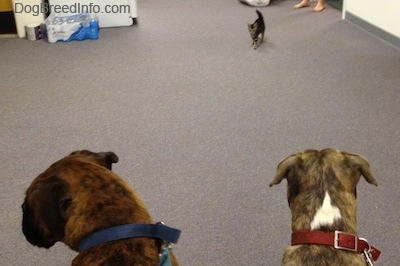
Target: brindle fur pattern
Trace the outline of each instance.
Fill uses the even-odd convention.
[[[331,204],[340,210],[341,219],[337,220],[331,225],[325,225],[313,230],[330,231],[338,230],[357,235],[356,210],[356,186],[362,174],[368,183],[377,185],[377,181],[371,173],[367,160],[358,155],[332,149],[325,149],[320,151],[312,150],[307,150],[287,157],[280,162],[277,168],[277,172],[269,187],[279,184],[285,177],[287,181],[287,197],[292,216],[292,231],[305,230],[310,230],[310,224],[318,210],[321,206],[327,190],[331,198]],[[317,265],[321,266],[366,265],[366,260],[362,255],[352,252],[337,250],[332,247],[317,245],[298,245],[288,247],[284,253],[282,265],[305,266]]]
[[[23,205],[23,232],[30,243],[40,247],[49,248],[58,241],[63,242],[73,250],[78,251],[78,245],[83,238],[98,230],[118,225],[132,223],[154,223],[144,204],[135,192],[121,178],[111,171],[111,164],[118,162],[118,157],[112,152],[95,153],[84,150],[75,152],[51,165],[48,169],[37,177],[28,188]],[[133,238],[106,243],[88,250],[74,258],[72,265],[158,265],[160,249],[160,241],[150,238]],[[176,258],[172,254],[172,265],[178,265]]]
[[[258,17],[253,24],[248,24],[248,29],[250,34],[253,41],[253,49],[257,49],[260,43],[262,43],[264,39],[265,25],[262,13],[260,11],[256,10]],[[259,43],[259,36],[261,33],[261,40]]]

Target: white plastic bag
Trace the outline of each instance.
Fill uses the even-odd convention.
[[[238,0],[241,2],[248,5],[257,7],[268,6],[270,4],[270,0]]]

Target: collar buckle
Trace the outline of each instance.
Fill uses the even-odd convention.
[[[340,231],[335,231],[334,234],[334,248],[339,250],[343,250],[355,252],[358,252],[358,237],[355,235]],[[347,241],[339,239],[342,237],[340,237],[341,235],[346,237],[350,237],[354,238],[354,244],[355,245],[351,246],[352,242],[351,244],[352,241],[347,240]],[[343,242],[346,244],[345,246],[343,243]]]

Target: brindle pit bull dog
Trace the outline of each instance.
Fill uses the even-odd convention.
[[[25,200],[22,206],[23,210],[23,232],[29,242],[39,247],[49,248],[59,241],[63,242],[72,249],[79,252],[81,241],[93,233],[111,227],[128,224],[154,224],[144,204],[134,191],[118,176],[111,169],[112,164],[118,162],[118,157],[112,152],[105,152],[95,153],[85,150],[74,152],[53,164],[34,180],[26,192]],[[82,252],[73,260],[72,265],[159,265],[160,255],[162,251],[163,242],[158,239],[150,237],[135,237],[104,243],[90,248]],[[169,256],[172,265],[179,265],[172,252]]]
[[[287,197],[292,216],[292,245],[285,250],[282,262],[284,266],[359,266],[372,265],[372,261],[379,257],[380,251],[369,245],[366,240],[357,237],[356,209],[356,186],[362,174],[368,183],[377,186],[377,182],[371,173],[367,160],[358,155],[332,149],[325,149],[320,151],[308,150],[286,157],[278,165],[276,174],[269,186],[278,185],[285,177],[287,181]]]

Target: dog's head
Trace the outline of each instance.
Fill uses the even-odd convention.
[[[71,194],[70,183],[75,178],[82,178],[86,175],[85,171],[91,171],[94,169],[101,169],[107,171],[111,170],[112,163],[118,162],[118,157],[112,152],[104,152],[96,153],[85,150],[77,151],[51,165],[46,171],[41,174],[35,179],[27,190],[25,199],[22,205],[23,214],[22,229],[26,238],[30,243],[39,247],[48,248],[52,246],[58,241],[62,241],[65,233],[64,231],[68,216],[68,209],[72,203],[73,197]]]
[[[377,182],[371,173],[369,165],[366,159],[358,155],[332,149],[325,149],[320,151],[312,150],[307,150],[284,158],[278,165],[276,174],[269,186],[278,185],[285,177],[287,180],[287,198],[292,214],[292,229],[297,230],[305,229],[318,230],[324,229],[328,230],[333,229],[351,232],[356,230],[356,187],[361,176],[364,176],[367,182],[377,186]]]

